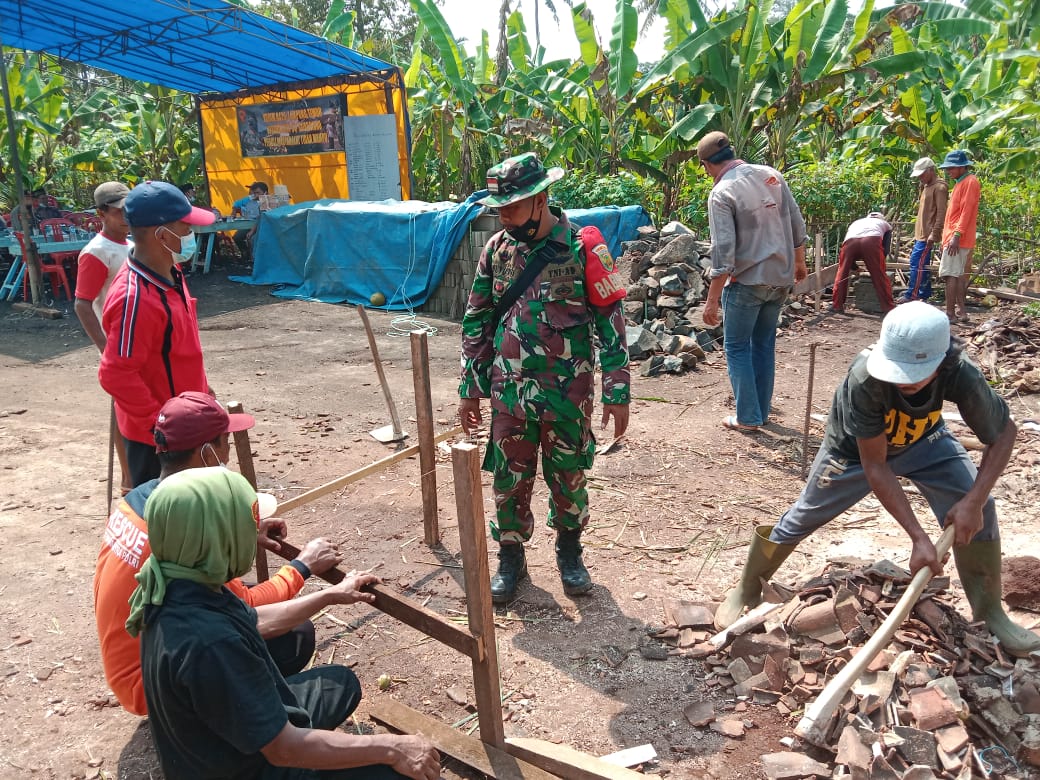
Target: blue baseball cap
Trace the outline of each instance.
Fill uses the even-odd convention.
[[[968,157],[964,150],[955,150],[947,153],[943,162],[937,167],[944,169],[954,167],[967,167],[975,165]]]
[[[128,224],[132,227],[158,226],[180,221],[193,225],[209,225],[215,221],[215,216],[211,210],[193,207],[187,198],[179,188],[170,183],[158,181],[146,181],[139,184],[127,195],[124,205],[124,213]]]

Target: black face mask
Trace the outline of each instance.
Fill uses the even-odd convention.
[[[531,214],[528,219],[520,225],[510,228],[506,228],[506,232],[510,237],[519,242],[528,242],[536,236],[540,225],[540,216],[535,218],[535,203],[532,198]]]

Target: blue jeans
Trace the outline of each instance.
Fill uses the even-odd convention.
[[[737,422],[742,425],[759,426],[765,423],[769,414],[775,376],[775,339],[780,310],[789,293],[790,287],[777,287],[765,285],[748,285],[732,282],[722,290],[722,308],[724,331],[724,344],[728,373],[735,398]]]
[[[871,489],[860,462],[849,460],[821,447],[814,461],[802,492],[793,505],[783,514],[770,534],[769,540],[780,543],[796,543],[844,512],[870,493]],[[908,478],[919,490],[942,528],[947,512],[974,486],[977,470],[964,448],[944,425],[924,438],[888,457],[887,464],[896,476]],[[972,541],[991,541],[999,538],[994,500],[988,497],[983,508],[984,526]]]
[[[930,247],[926,249],[926,241],[921,240],[914,243],[909,259],[910,269],[909,274],[908,287],[903,296],[906,300],[927,300],[932,293],[930,273],[928,266],[932,252]]]

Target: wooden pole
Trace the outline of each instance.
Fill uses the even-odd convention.
[[[816,278],[815,287],[815,304],[814,308],[816,313],[820,313],[822,302],[822,292],[824,286],[822,282],[822,268],[824,255],[823,240],[823,235],[820,231],[815,234],[814,249],[814,269]]]
[[[379,435],[375,438],[385,442],[402,440],[406,435],[403,431],[394,401],[392,397],[382,364],[375,337],[364,306],[359,304],[356,308],[364,326],[376,369],[378,379],[388,407],[392,422],[392,438],[380,439]]]
[[[816,350],[818,346],[817,342],[810,343],[810,350],[806,402],[806,406],[803,429],[802,466],[801,477],[803,480],[806,478],[808,466],[808,438],[812,407]]]
[[[248,430],[241,430],[233,434],[237,459],[240,473],[244,476],[255,490],[257,486],[251,447]],[[266,582],[270,577],[265,548],[257,544],[256,551],[256,572],[258,582]],[[240,414],[244,412],[243,405],[237,401],[233,401],[228,404],[228,413],[233,414]]]
[[[424,539],[427,546],[433,547],[439,543],[438,505],[437,497],[436,461],[432,399],[429,365],[428,337],[426,331],[413,331],[410,335],[410,340],[419,445],[421,488],[423,511]]]
[[[484,659],[472,661],[475,694],[481,740],[487,744],[501,748],[505,746],[496,640],[491,598],[480,468],[479,448],[469,442],[453,445],[452,454],[458,520],[470,632],[484,645]]]
[[[816,700],[806,710],[795,730],[796,735],[817,746],[825,746],[832,715],[848,691],[879,652],[889,644],[893,635],[909,614],[932,577],[932,570],[926,566],[915,574],[908,587],[887,618],[868,641],[827,685]],[[940,562],[951,549],[955,529],[951,523],[944,530],[935,546]]]
[[[280,503],[275,514],[279,516],[294,508],[310,502],[329,493],[347,486],[365,477],[378,472],[400,461],[413,456],[419,452],[419,445],[413,445],[391,455],[306,492],[294,498]],[[434,437],[434,444],[450,438],[462,432],[461,426],[457,426]]]

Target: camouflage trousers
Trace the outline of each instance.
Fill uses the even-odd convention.
[[[534,528],[534,518],[530,505],[540,449],[543,477],[550,491],[547,526],[557,529],[580,529],[585,527],[589,514],[585,471],[592,466],[595,442],[588,417],[565,421],[546,421],[518,418],[492,409],[491,436],[483,463],[483,469],[492,473],[496,515],[490,524],[493,539],[500,542],[524,543],[531,538]]]

